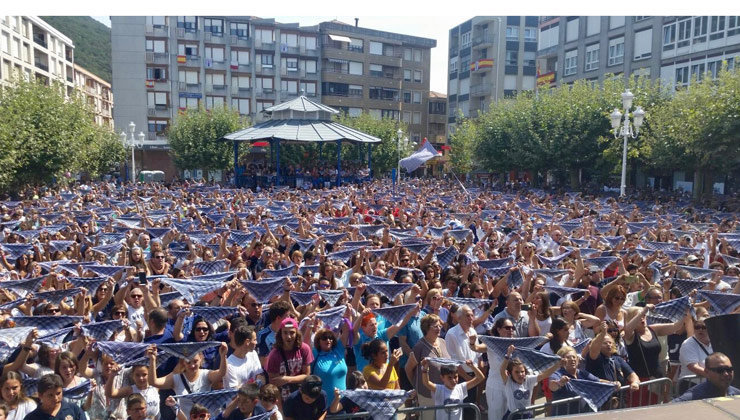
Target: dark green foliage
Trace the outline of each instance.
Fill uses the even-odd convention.
[[[88,16],[42,16],[41,18],[71,39],[75,45],[74,62],[110,83],[112,82],[110,28]]]

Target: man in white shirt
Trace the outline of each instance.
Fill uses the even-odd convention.
[[[517,337],[535,337],[540,335],[539,326],[537,322],[530,322],[530,318],[527,312],[522,311],[523,298],[518,292],[511,292],[507,298],[505,310],[496,315],[493,320],[494,324],[499,318],[507,318],[511,320],[514,325]],[[531,305],[530,311],[533,311],[535,305]]]
[[[446,347],[451,359],[457,360],[464,362],[467,360],[477,360],[478,354],[470,348],[468,337],[477,335],[473,326],[474,314],[471,308],[467,305],[463,305],[458,308],[457,315],[458,324],[449,330],[445,336]],[[463,365],[463,368],[468,375],[474,373],[467,365]]]
[[[694,322],[694,334],[685,340],[681,345],[679,353],[679,359],[681,364],[680,373],[680,378],[695,374],[700,377],[705,377],[704,366],[706,357],[714,352],[713,351],[704,318],[701,318]],[[687,388],[696,382],[691,383],[681,384],[683,388]]]
[[[255,350],[257,342],[256,338],[256,334],[253,326],[242,325],[236,328],[234,332],[231,345],[234,349],[234,353],[227,358],[227,371],[223,379],[223,383],[224,389],[232,389],[237,388],[246,383],[257,382],[260,386],[265,383],[265,379],[261,363]]]

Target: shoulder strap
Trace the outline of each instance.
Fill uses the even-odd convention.
[[[692,337],[694,340],[699,346],[705,354],[706,355],[708,356],[709,354],[707,350],[698,339],[695,338],[697,337]]]
[[[188,392],[188,394],[192,394],[192,391],[190,387],[188,382],[183,373],[180,373],[179,375],[181,380],[184,387]]]

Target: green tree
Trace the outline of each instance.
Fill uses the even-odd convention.
[[[334,119],[339,123],[358,130],[381,139],[381,143],[372,145],[372,152],[371,163],[374,176],[378,177],[386,175],[390,173],[391,169],[396,167],[398,161],[397,132],[400,123],[401,130],[405,133],[408,132],[405,124],[398,121],[386,118],[380,119],[376,119],[367,113],[364,113],[356,117],[350,117],[345,114],[341,114]],[[413,146],[408,143],[400,142],[400,156],[403,158],[411,154],[413,150]],[[336,156],[336,146],[332,145],[324,149],[325,156]],[[344,160],[345,153],[350,154],[358,154],[355,148],[346,147],[342,145],[342,156]],[[327,155],[327,149],[329,149],[331,154]]]
[[[118,136],[113,132],[101,131],[94,142],[91,142],[86,152],[86,158],[87,164],[85,168],[91,178],[97,178],[116,169],[126,158],[126,149]]]
[[[479,124],[473,119],[464,118],[462,111],[458,110],[456,128],[450,137],[450,162],[454,171],[461,174],[466,174],[473,170],[475,150],[479,139]]]
[[[76,95],[66,99],[64,86],[53,82],[49,87],[38,81],[15,80],[11,85],[0,90],[0,146],[3,152],[0,162],[0,191],[18,191],[22,186],[48,183],[66,172],[86,171],[91,167],[98,168],[98,162],[88,160],[90,150],[100,147],[100,143],[111,132],[96,125],[90,108]]]
[[[203,169],[205,180],[209,171],[224,169],[233,167],[233,143],[219,140],[219,139],[228,134],[249,126],[249,120],[241,117],[237,111],[224,107],[217,107],[211,110],[201,107],[197,109],[188,109],[177,117],[174,124],[169,127],[168,134],[170,152],[177,167],[183,170]]]

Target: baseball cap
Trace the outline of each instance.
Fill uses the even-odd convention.
[[[698,260],[699,258],[697,256],[693,255],[689,255],[687,258],[687,261],[692,262],[694,262]]]
[[[292,318],[288,317],[288,318],[283,319],[280,325],[281,329],[286,326],[291,326],[294,328],[298,328],[299,324],[294,318]]]

